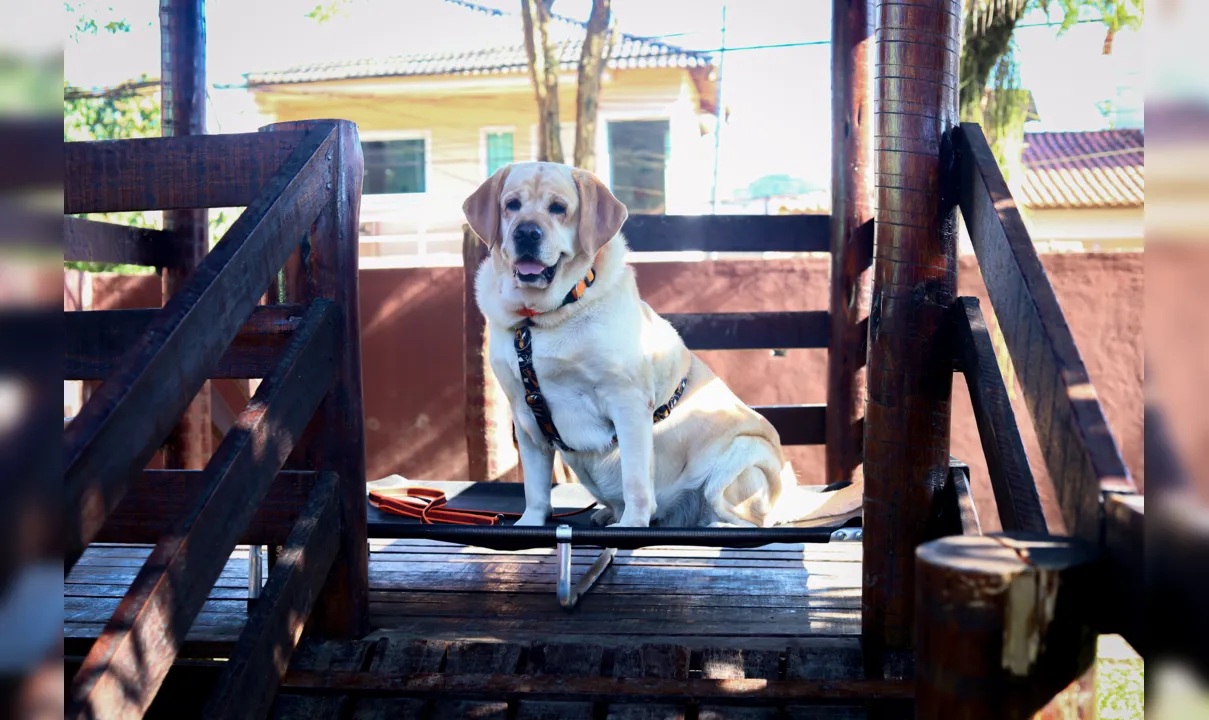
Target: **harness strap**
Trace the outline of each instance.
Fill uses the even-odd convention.
[[[370,491],[368,498],[370,504],[382,511],[397,515],[419,519],[424,524],[436,524],[496,526],[505,518],[520,518],[522,513],[453,509],[447,507],[448,499],[444,491],[422,487],[401,488]],[[597,502],[581,509],[552,515],[551,518],[565,518],[581,514],[593,509]]]
[[[562,439],[552,419],[552,415],[541,391],[532,360],[532,337],[530,329],[534,324],[531,318],[543,313],[524,308],[519,313],[525,318],[514,332],[514,348],[517,354],[520,374],[525,392],[525,399],[543,435],[552,445],[565,452],[574,452]],[[686,375],[680,382],[669,400],[653,412],[653,423],[657,424],[668,417],[680,400],[687,387],[688,379]],[[566,296],[560,308],[579,300],[596,279],[594,269],[590,269],[587,275]],[[612,444],[619,442],[615,433],[612,438]]]

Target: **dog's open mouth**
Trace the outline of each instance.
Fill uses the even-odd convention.
[[[515,263],[514,271],[517,279],[524,283],[535,283],[544,278],[547,283],[552,282],[555,273],[557,268],[557,264],[547,267],[530,256],[524,256]]]

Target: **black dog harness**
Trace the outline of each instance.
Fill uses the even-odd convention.
[[[514,346],[517,354],[520,373],[525,392],[525,400],[547,441],[564,452],[575,451],[565,444],[553,422],[549,408],[541,392],[532,359],[532,339],[530,329],[534,324],[532,318],[542,313],[524,308],[521,312],[524,319],[514,332]],[[654,411],[652,421],[656,424],[667,418],[680,400],[687,387],[687,375],[680,382],[669,400]],[[595,280],[595,272],[592,268],[586,276],[567,295],[559,307],[564,307],[579,300]],[[612,443],[617,443],[617,437],[614,433]]]

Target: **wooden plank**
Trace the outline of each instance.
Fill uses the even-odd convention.
[[[1146,616],[1147,584],[1145,561],[1145,498],[1141,495],[1120,495],[1113,493],[1105,497],[1105,511],[1104,549],[1111,591],[1105,593],[1105,597],[1111,599],[1108,615],[1109,625],[1124,638],[1145,659],[1147,651]]]
[[[161,126],[163,137],[201,136],[206,134],[206,30],[204,0],[160,0],[161,63]],[[184,286],[209,251],[208,209],[167,210],[163,214],[163,228],[172,235],[177,262],[162,268],[162,296],[164,304]],[[162,445],[165,468],[203,469],[211,455],[212,445],[210,387],[207,381],[196,394]]]
[[[630,214],[622,230],[628,246],[633,252],[666,252],[689,251],[722,252],[829,252],[830,217],[825,215],[789,215],[777,216],[721,215],[685,216],[673,215],[642,215]]]
[[[216,689],[207,703],[203,717],[220,719],[233,718],[259,719],[267,715],[314,602],[338,548],[338,481],[333,473],[321,473],[303,514],[291,533],[257,601]]]
[[[158,316],[159,309],[131,309],[125,310],[80,311],[64,313],[64,380],[103,380],[113,373],[125,354],[136,344]],[[301,318],[305,306],[296,304],[257,306],[211,372],[209,377],[229,379],[262,378],[270,372]]]
[[[825,484],[844,484],[860,479],[859,469],[862,459],[862,432],[853,432],[853,427],[863,431],[866,380],[864,369],[866,360],[874,231],[874,218],[873,55],[875,14],[872,0],[833,0],[831,34],[832,217],[830,240],[831,264],[829,308],[830,334],[828,353],[827,407],[834,421],[826,431]]]
[[[1043,457],[1054,485],[1067,532],[1090,541],[1098,540],[1101,524],[1101,493],[1108,490],[1129,492],[1135,489],[1061,308],[1018,209],[979,126],[965,122],[955,136],[959,146],[961,207],[986,285],[1036,429]]]
[[[1007,391],[995,357],[993,345],[977,298],[960,297],[952,310],[958,363],[965,376],[1002,527],[1006,531],[1018,530],[1028,532],[1047,533],[1049,529],[1045,519],[1035,480],[1032,474]]]
[[[341,670],[352,671],[363,668],[368,654],[377,649],[377,643],[369,641],[351,642],[304,640],[296,652],[292,664],[295,669],[313,671]],[[270,715],[281,720],[327,720],[344,717],[350,706],[350,699],[342,695],[303,695],[279,693]]]
[[[190,278],[188,285],[175,295],[156,316],[143,335],[98,388],[64,432],[65,565],[68,569],[98,532],[136,474],[144,468],[252,312],[273,271],[278,268],[330,194],[330,163],[326,156],[334,141],[332,126],[324,125],[307,136]]]
[[[777,429],[782,445],[820,445],[825,442],[827,406],[820,404],[794,405],[756,406],[751,408],[766,418]]]
[[[970,488],[968,467],[963,465],[952,467],[946,484],[939,496],[939,509],[936,521],[937,530],[936,537],[942,537],[948,535],[982,535],[982,529]]]
[[[973,537],[949,537],[920,546],[916,559],[918,601],[916,608],[919,635],[916,656],[916,718],[928,720],[955,718],[1032,718],[1048,701],[1095,663],[1095,614],[1087,610],[1102,600],[1103,584],[1097,579],[1097,552],[1076,539],[1020,533]]]
[[[241,413],[235,430],[226,436],[209,463],[196,507],[175,523],[171,532],[157,545],[102,634],[90,652],[70,689],[67,718],[119,717],[145,712],[228,558],[298,436],[333,380],[335,363],[333,349],[338,320],[329,301],[316,300],[287,348],[277,370],[262,382],[248,408]],[[131,676],[141,679],[135,690],[128,687]]]
[[[458,641],[449,643],[443,672],[455,674],[465,674],[506,675],[517,670],[525,647],[517,643]],[[432,717],[453,719],[457,718],[481,717],[505,719],[509,705],[502,698],[487,696],[477,699],[440,697],[433,705]]]
[[[508,401],[490,366],[487,350],[490,329],[475,299],[474,277],[480,265],[489,255],[487,248],[468,225],[463,225],[463,339],[465,388],[465,432],[468,462],[468,478],[472,481],[519,481],[519,455],[513,440],[512,420]]]
[[[202,481],[202,471],[162,470],[145,470],[138,476],[96,537],[96,542],[155,544],[189,508]],[[274,478],[264,501],[260,503],[252,520],[239,539],[239,544],[277,545],[285,542],[305,506],[315,480],[315,473],[303,471],[282,471]]]
[[[332,690],[344,693],[370,693],[412,696],[485,698],[540,698],[579,701],[606,701],[619,697],[641,700],[670,700],[683,701],[707,699],[720,704],[737,705],[808,699],[829,700],[908,699],[913,695],[911,681],[872,679],[817,680],[713,679],[679,679],[487,674],[461,674],[456,672],[391,675],[370,673],[298,671],[291,669],[283,680],[282,689],[314,691]]]
[[[829,332],[828,312],[823,311],[783,312],[683,314],[669,314],[662,316],[674,327],[691,350],[793,349],[798,348],[827,348]]]
[[[303,140],[305,132],[273,134],[249,133],[63,143],[65,164],[64,181],[64,214],[98,213],[188,208],[241,207],[251,205]]]
[[[877,192],[873,289],[869,322],[868,379],[864,426],[864,595],[862,618],[869,672],[881,674],[884,654],[910,650],[914,627],[914,552],[926,540],[935,496],[944,486],[949,470],[952,361],[944,339],[957,287],[957,223],[949,136],[958,122],[957,86],[960,33],[961,0],[914,0],[908,13],[900,3],[878,0],[875,80],[878,92],[874,112]],[[921,75],[944,82],[921,84]]]
[[[327,585],[314,609],[315,632],[332,637],[362,637],[368,630],[368,573],[365,418],[362,379],[359,280],[359,214],[364,168],[362,152],[356,123],[337,119],[331,148],[333,160],[332,195],[310,230],[308,252],[303,255],[306,277],[304,300],[333,299],[340,318],[336,360],[336,380],[316,412],[301,449],[310,468],[336,472],[341,482],[341,545]],[[327,127],[327,121],[307,121],[280,123],[261,128],[265,135]]]
[[[604,645],[597,643],[587,643],[535,642],[529,649],[526,665],[521,671],[529,675],[595,677],[601,673],[605,652]],[[517,703],[517,718],[557,718],[593,720],[593,704],[588,702],[548,701],[526,699]]]
[[[65,261],[76,261],[125,264],[160,267],[175,263],[175,251],[172,234],[163,230],[135,227],[74,217],[63,217],[63,253]]]

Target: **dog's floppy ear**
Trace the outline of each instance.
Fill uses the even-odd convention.
[[[471,228],[489,248],[493,248],[500,241],[500,195],[511,166],[506,166],[499,169],[467,198],[463,205],[463,211]]]
[[[584,170],[577,169],[572,172],[579,196],[578,238],[587,256],[594,256],[599,249],[613,238],[621,229],[628,216],[628,211],[624,204],[616,198],[605,184],[594,174]]]

